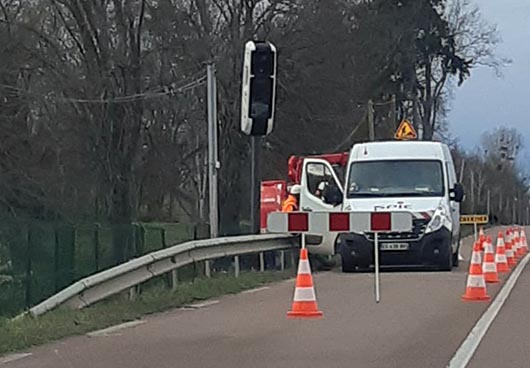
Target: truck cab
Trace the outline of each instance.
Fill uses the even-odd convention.
[[[345,181],[340,180],[332,165],[324,159],[304,159],[301,181],[300,207],[302,211],[410,211],[413,216],[413,231],[409,233],[399,233],[381,234],[380,239],[381,267],[431,267],[442,270],[449,270],[458,263],[458,252],[460,244],[460,203],[463,198],[463,189],[456,181],[456,174],[449,148],[441,142],[390,141],[356,144],[349,153]],[[329,234],[311,234],[307,240],[308,249],[314,253],[329,254],[340,253],[343,271],[370,269],[373,265],[373,233],[349,233],[336,236]]]

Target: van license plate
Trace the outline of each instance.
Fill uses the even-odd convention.
[[[380,249],[383,251],[401,251],[408,250],[409,248],[409,244],[407,243],[383,243],[381,244],[380,245]]]

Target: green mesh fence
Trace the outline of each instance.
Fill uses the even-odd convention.
[[[193,225],[169,223],[136,223],[131,225],[109,226],[96,224],[88,225],[70,225],[40,222],[23,223],[11,222],[1,222],[0,227],[0,316],[11,316],[47,298],[75,281],[111,267],[118,263],[118,259],[128,260],[173,245],[191,240],[208,238],[208,225]],[[116,252],[113,246],[115,238],[123,248]]]

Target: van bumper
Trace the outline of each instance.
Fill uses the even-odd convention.
[[[442,263],[448,256],[447,252],[452,254],[451,233],[448,229],[443,228],[435,232],[424,235],[420,240],[410,241],[400,240],[395,242],[410,244],[408,250],[392,251],[380,251],[380,266],[392,268],[405,267],[436,267]],[[374,243],[368,239],[363,235],[352,233],[338,235],[337,241],[337,249],[339,250],[344,262],[362,269],[369,268],[374,265]]]

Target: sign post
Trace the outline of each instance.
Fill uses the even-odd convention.
[[[375,299],[376,303],[380,303],[380,290],[379,263],[379,249],[378,232],[375,232],[374,237],[374,256],[375,278]]]

